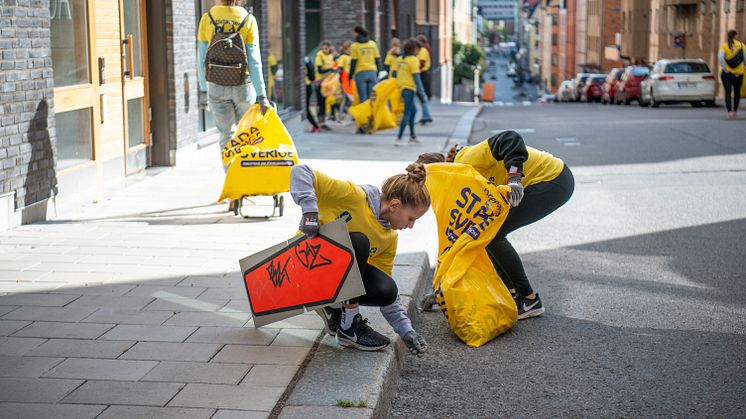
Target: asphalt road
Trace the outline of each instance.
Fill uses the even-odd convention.
[[[469,348],[455,338],[441,313],[422,313],[415,324],[432,346],[424,357],[406,359],[392,410],[393,417],[469,417],[746,417],[746,144],[746,119],[726,121],[724,108],[711,109],[670,106],[657,109],[572,103],[486,108],[475,123],[472,141],[478,141],[506,128],[520,130],[528,145],[548,151],[564,160],[575,173],[576,191],[570,202],[546,219],[511,234],[510,239],[522,257],[530,280],[541,295],[548,312],[542,317],[519,322],[513,329],[479,349]]]

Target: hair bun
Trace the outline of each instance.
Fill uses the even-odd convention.
[[[408,179],[415,182],[419,184],[424,182],[426,177],[426,173],[425,166],[420,163],[412,163],[407,166],[406,170]]]

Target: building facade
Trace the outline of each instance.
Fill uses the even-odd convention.
[[[517,22],[518,14],[518,6],[519,2],[516,0],[478,0],[477,4],[480,10],[481,15],[486,19],[492,21],[502,21],[506,22],[510,21]]]
[[[649,51],[650,31],[651,33],[650,18],[651,12],[650,8],[651,0],[621,0],[621,41],[620,50],[621,58],[624,63],[635,64],[644,64],[650,61],[648,57]]]
[[[601,73],[606,73],[621,64],[618,59],[608,57],[606,50],[606,46],[615,46],[617,35],[621,29],[621,0],[588,0],[586,55],[586,68],[594,72]]]

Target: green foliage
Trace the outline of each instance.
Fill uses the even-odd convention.
[[[454,78],[455,85],[461,83],[464,79],[469,80],[473,80],[474,76],[474,69],[477,65],[481,65],[482,71],[486,70],[485,54],[483,50],[479,45],[473,44],[464,44],[454,39],[452,48],[453,54]]]
[[[356,407],[360,408],[364,408],[368,407],[367,402],[363,401],[358,402],[357,404],[354,402],[346,400],[337,400],[337,406],[339,407],[348,408],[352,408]]]

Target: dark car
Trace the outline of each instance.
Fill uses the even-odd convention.
[[[641,97],[640,84],[650,72],[649,68],[645,66],[628,66],[625,70],[620,80],[617,84],[617,92],[615,100],[615,103],[624,103],[625,105],[629,105],[631,101],[638,101],[639,103]]]
[[[603,90],[602,103],[607,104],[614,103],[615,96],[617,83],[621,78],[625,68],[613,68],[609,73],[602,87]]]
[[[589,103],[594,102],[600,102],[602,98],[603,94],[602,87],[607,78],[607,74],[592,74],[586,81],[585,86],[582,93],[582,100],[583,100]]]

